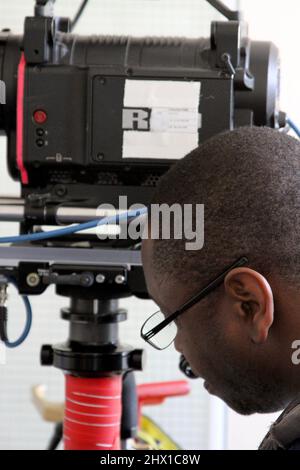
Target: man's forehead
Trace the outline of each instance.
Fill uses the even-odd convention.
[[[142,260],[144,273],[147,285],[147,289],[150,296],[158,305],[162,306],[163,300],[161,294],[165,291],[166,287],[165,283],[163,279],[158,280],[154,269],[153,262],[153,240],[149,239],[145,239],[142,243]]]
[[[185,300],[184,290],[185,290],[183,285],[177,283],[168,276],[161,276],[156,273],[153,263],[153,246],[154,242],[150,239],[145,239],[142,244],[142,259],[144,272],[147,285],[147,289],[150,296],[158,305],[163,310],[167,313],[171,310],[177,308],[181,298]]]

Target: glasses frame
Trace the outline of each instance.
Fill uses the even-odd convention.
[[[152,343],[151,339],[161,331],[167,326],[175,320],[182,314],[204,298],[222,283],[229,272],[234,269],[245,265],[249,262],[247,256],[242,256],[236,261],[225,269],[224,271],[211,281],[203,288],[191,298],[179,307],[175,312],[171,314],[161,322],[149,331],[147,333],[143,333],[143,329],[146,324],[149,320],[151,318],[158,313],[158,311],[149,317],[144,323],[141,328],[141,337],[149,344],[156,349],[161,350],[166,349],[174,340],[166,346],[164,348],[160,348],[153,343]]]

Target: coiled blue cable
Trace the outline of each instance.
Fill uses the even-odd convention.
[[[29,299],[26,295],[22,295],[21,297],[23,301],[25,306],[26,316],[26,320],[24,329],[22,333],[18,339],[12,342],[8,340],[6,342],[5,340],[5,345],[9,348],[15,348],[22,344],[24,342],[28,335],[31,329],[32,323],[32,310],[31,305]],[[17,284],[15,280],[11,278],[7,278],[7,282],[14,285],[17,289]]]

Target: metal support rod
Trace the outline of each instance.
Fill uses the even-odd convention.
[[[78,207],[58,205],[54,210],[55,212],[56,223],[60,225],[76,223],[81,223],[98,218],[100,219],[106,217],[119,215],[127,212],[126,209],[122,210],[117,210],[99,209],[96,207]],[[6,198],[0,198],[0,221],[15,222],[24,222],[27,211],[30,215],[30,205],[25,211],[25,203],[24,199],[10,198],[4,197]],[[47,206],[44,207],[44,215],[45,219],[44,224],[47,224]],[[51,213],[53,210],[51,207]]]

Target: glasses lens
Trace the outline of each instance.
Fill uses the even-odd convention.
[[[177,327],[175,322],[173,321],[166,326],[152,337],[146,338],[145,337],[151,330],[161,323],[165,319],[165,315],[161,311],[157,311],[145,322],[142,328],[141,333],[143,338],[150,344],[156,348],[161,350],[167,348],[174,340],[176,336],[177,332]]]

